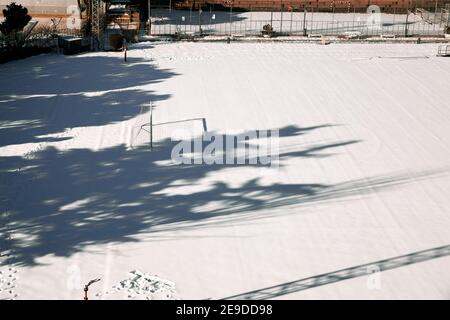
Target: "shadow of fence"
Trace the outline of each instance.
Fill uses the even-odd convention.
[[[302,279],[248,292],[224,298],[226,300],[239,300],[243,299],[260,300],[269,299],[304,290],[337,282],[349,279],[363,276],[371,274],[375,270],[381,272],[409,265],[450,255],[450,245],[438,247],[392,258],[381,260],[366,264],[356,266]]]

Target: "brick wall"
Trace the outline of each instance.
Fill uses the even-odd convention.
[[[385,12],[392,12],[393,10],[404,11],[408,8],[413,9],[417,7],[425,8],[429,10],[434,10],[436,4],[436,0],[233,0],[233,7],[238,8],[251,8],[255,9],[262,8],[280,8],[283,4],[285,8],[291,7],[296,8],[300,8],[304,7],[308,8],[312,8],[318,11],[330,11],[341,12],[352,11],[356,9],[359,11],[365,11],[369,5],[377,5]],[[226,7],[230,6],[230,1],[224,0],[185,0],[180,2],[181,6],[186,8],[195,3],[195,6],[202,5],[207,5],[211,4],[222,5]],[[450,0],[438,0],[439,7],[443,7],[446,3],[450,5]]]

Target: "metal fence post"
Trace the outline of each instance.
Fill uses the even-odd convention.
[[[405,31],[405,37],[408,37],[408,22],[409,14],[409,10],[407,10],[406,16]]]
[[[306,8],[304,8],[304,12],[303,25],[303,36],[307,36],[307,32],[306,17],[307,12]]]
[[[199,31],[201,36],[202,32],[202,25],[201,16],[202,12],[201,5],[199,5]]]
[[[230,35],[232,35],[232,15],[233,3],[231,3],[230,8],[230,15],[229,19],[230,25]]]
[[[292,26],[293,14],[293,10],[294,10],[291,6],[291,10],[290,23],[290,30],[289,34],[292,35]]]

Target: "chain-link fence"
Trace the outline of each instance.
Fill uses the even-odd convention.
[[[164,10],[160,9],[152,11],[151,35],[191,34],[200,35],[260,35],[264,25],[270,24],[275,33],[283,35],[313,35],[317,34],[338,36],[350,32],[355,32],[367,36],[383,35],[408,36],[436,36],[444,34],[447,24],[441,20],[437,23],[431,23],[418,14],[413,13],[405,14],[383,14],[375,15],[356,13],[336,13],[294,12],[241,12],[235,13],[230,11],[174,10]]]
[[[449,25],[450,21],[450,10],[448,9],[440,8],[440,9],[435,11],[435,12],[428,11],[424,9],[418,8],[415,13],[420,16],[421,19],[426,22],[430,24],[436,24]]]
[[[67,28],[63,29],[60,28],[52,30],[48,29],[36,30],[30,33],[27,38],[22,40],[19,34],[16,39],[19,39],[20,45],[24,47],[51,47],[56,46],[58,37],[72,36],[73,37],[83,37],[82,32],[78,29],[69,29]],[[1,35],[0,38],[0,49],[7,47],[8,37]]]

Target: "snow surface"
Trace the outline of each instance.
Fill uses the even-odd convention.
[[[176,298],[191,299],[238,297],[294,299],[326,298],[425,298],[450,299],[449,247],[450,241],[450,176],[449,91],[450,59],[436,57],[437,44],[332,44],[328,46],[288,43],[184,43],[162,44],[140,43],[129,50],[127,63],[123,62],[121,53],[103,52],[71,56],[43,55],[1,65],[0,94],[0,169],[1,233],[0,283],[11,282],[0,293],[0,298],[33,299],[82,299],[84,285],[91,279],[102,278],[90,287],[90,299],[109,299],[119,296],[107,293],[132,269],[176,284]],[[227,133],[280,128],[280,168],[255,165],[174,165],[170,159],[172,132],[183,129],[199,137],[205,128],[210,132]],[[149,149],[145,126],[149,120],[148,101],[154,101],[154,150]],[[370,273],[378,268],[384,271],[379,275]],[[138,298],[143,294],[118,298]]]

